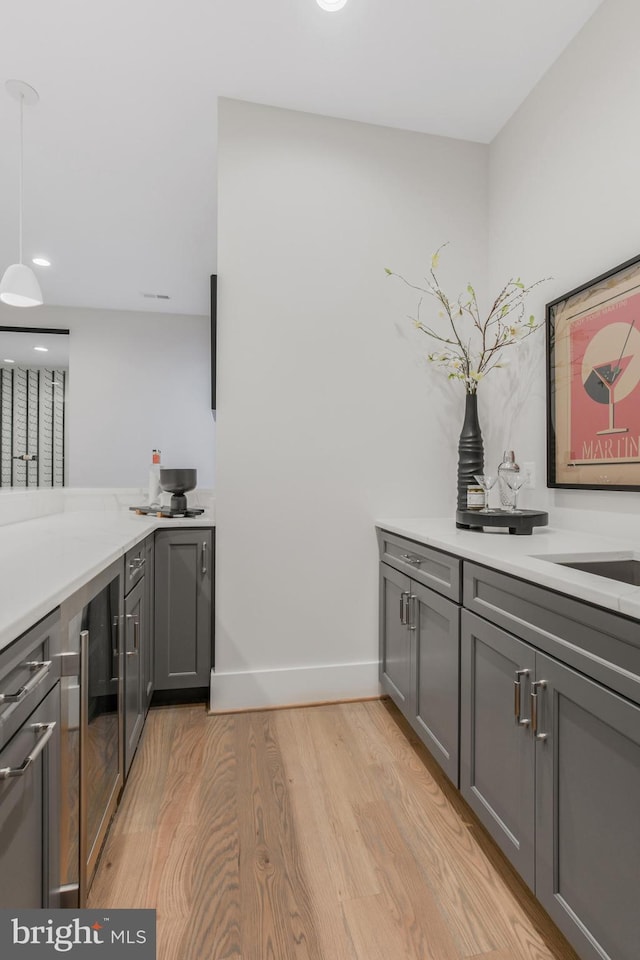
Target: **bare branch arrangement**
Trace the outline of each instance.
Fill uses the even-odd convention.
[[[537,323],[534,315],[525,316],[525,300],[531,291],[549,278],[545,278],[527,286],[518,278],[509,280],[497,295],[486,318],[482,319],[474,288],[468,283],[465,294],[461,294],[453,301],[448,298],[441,287],[436,273],[444,243],[432,256],[430,269],[423,285],[415,284],[386,267],[387,275],[396,277],[408,286],[421,294],[415,317],[411,317],[415,327],[443,345],[443,349],[427,354],[428,360],[436,364],[450,379],[464,381],[466,393],[476,394],[478,383],[493,369],[506,366],[508,362],[501,354],[506,347],[517,345],[541,327],[544,321]],[[439,303],[438,318],[447,322],[450,331],[441,334],[420,318],[425,295],[434,299]]]

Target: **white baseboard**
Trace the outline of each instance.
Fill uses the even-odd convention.
[[[212,713],[220,713],[274,707],[375,697],[382,694],[378,679],[378,661],[367,662],[273,669],[254,671],[221,673],[212,670],[211,679],[210,706]]]

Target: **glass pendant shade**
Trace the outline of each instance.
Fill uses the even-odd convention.
[[[38,280],[32,270],[27,266],[21,263],[17,263],[9,266],[6,270],[0,282],[0,300],[9,305],[23,307],[36,306],[43,304],[43,298]]]
[[[331,12],[336,12],[341,9],[347,4],[347,0],[317,0],[318,5],[324,10]]]

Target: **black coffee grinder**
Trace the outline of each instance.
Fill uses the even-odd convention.
[[[187,512],[187,501],[185,493],[196,488],[197,480],[197,469],[173,469],[160,467],[160,485],[163,491],[172,493],[170,508],[172,514],[183,514]]]

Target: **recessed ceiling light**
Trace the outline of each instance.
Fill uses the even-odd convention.
[[[35,265],[42,266],[46,267],[51,265],[51,263],[48,259],[41,257],[35,257],[31,260]]]
[[[4,363],[12,364],[16,362],[13,359],[5,358],[4,357],[3,363]]]
[[[324,10],[330,12],[335,12],[343,8],[346,4],[348,0],[317,0],[318,5]]]
[[[36,346],[33,348],[35,351],[44,352],[48,352],[48,348],[47,348],[43,346]]]

